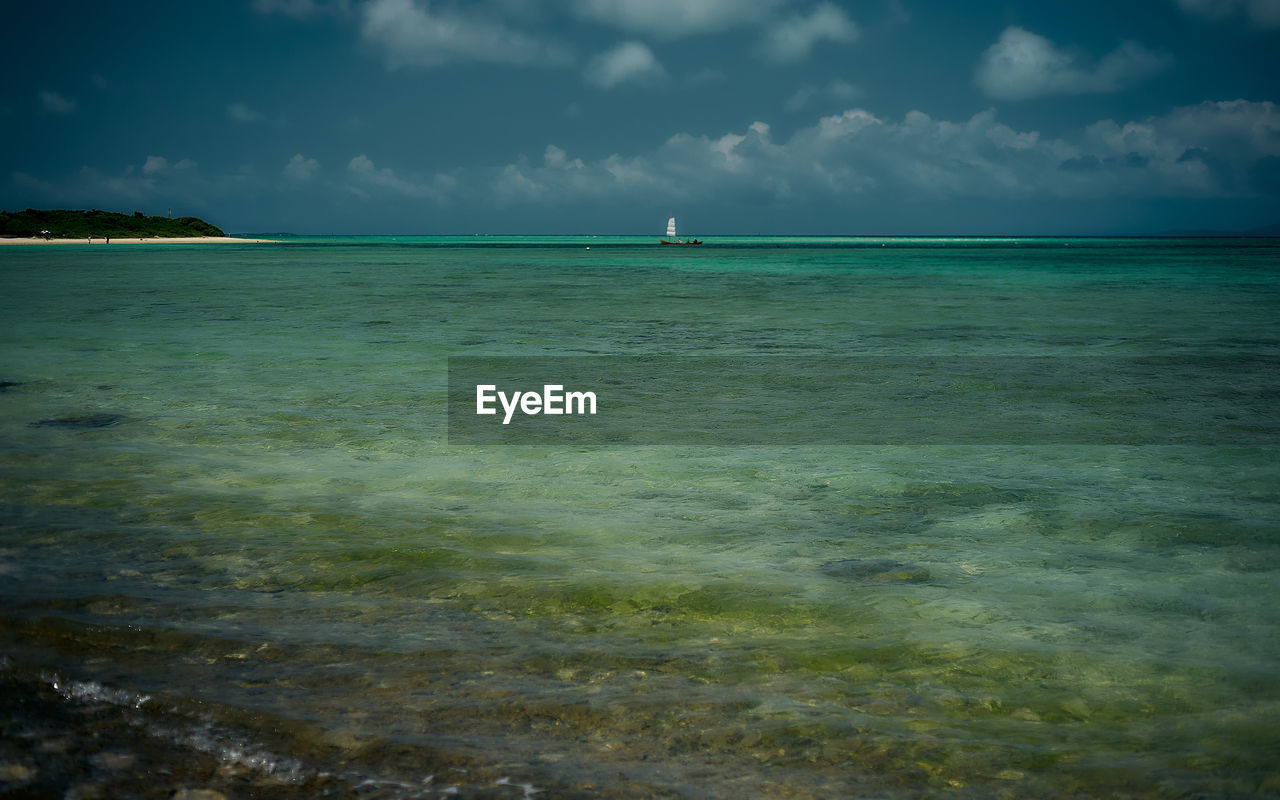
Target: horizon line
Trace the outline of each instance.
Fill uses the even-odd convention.
[[[875,239],[932,238],[993,238],[1016,239],[1054,238],[1109,239],[1142,238],[1280,238],[1280,229],[1275,232],[1253,231],[1170,231],[1150,233],[862,233],[699,233],[696,237],[755,238],[842,238]],[[518,233],[514,232],[492,233],[339,233],[335,232],[315,233],[302,233],[290,231],[245,231],[227,232],[228,237],[238,236],[345,237],[464,237],[468,238],[509,237],[640,238],[664,238],[662,234],[644,233]]]

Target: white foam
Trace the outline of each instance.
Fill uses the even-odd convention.
[[[138,694],[125,690],[108,688],[95,681],[64,680],[56,674],[42,673],[41,678],[66,699],[82,701],[104,702],[116,705],[138,708],[151,699],[149,695]]]
[[[523,783],[519,784],[515,783],[508,777],[504,777],[496,780],[496,785],[501,786],[512,786],[522,790],[524,800],[531,800],[534,794],[544,791],[534,786],[530,783]]]

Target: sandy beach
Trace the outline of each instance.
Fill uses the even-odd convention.
[[[111,238],[109,241],[100,237],[94,237],[91,242],[87,238],[81,239],[51,238],[47,240],[39,237],[19,238],[0,238],[0,245],[78,245],[157,244],[214,244],[223,243],[234,244],[257,243],[269,243],[277,240],[264,239],[206,236],[208,237],[160,237],[138,238]]]

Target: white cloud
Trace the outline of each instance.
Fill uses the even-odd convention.
[[[490,189],[504,204],[545,202],[550,197],[561,203],[627,202],[636,205],[685,201],[723,204],[728,198],[762,207],[806,202],[820,205],[862,198],[868,203],[896,201],[905,196],[925,200],[1084,198],[1103,200],[1118,197],[1255,197],[1266,188],[1255,184],[1251,173],[1262,160],[1280,158],[1280,112],[1270,103],[1231,101],[1175,109],[1167,115],[1122,123],[1104,120],[1057,139],[1004,125],[990,109],[958,122],[935,119],[920,111],[911,111],[898,120],[880,117],[857,107],[821,118],[783,142],[773,142],[769,126],[761,122],[715,136],[674,135],[652,153],[616,154],[595,161],[571,160],[558,148],[548,148],[543,165],[516,162],[497,169]]]
[[[1085,129],[1085,144],[1093,160],[1078,165],[1095,169],[1112,164],[1123,164],[1146,173],[1160,173],[1170,178],[1179,177],[1186,183],[1193,177],[1201,182],[1197,188],[1211,196],[1252,196],[1258,189],[1251,179],[1251,169],[1262,159],[1280,159],[1280,114],[1272,102],[1235,101],[1208,102],[1195,106],[1177,108],[1163,117],[1119,124],[1111,120],[1102,120]]]
[[[323,0],[253,0],[253,9],[259,13],[277,13],[296,18],[302,19],[329,14],[344,15],[350,12],[350,0],[331,0],[327,2]]]
[[[780,63],[797,62],[807,57],[818,42],[850,43],[856,40],[859,34],[858,27],[840,8],[831,3],[822,3],[814,8],[808,16],[795,15],[780,23],[769,27],[761,44],[761,51],[767,58]]]
[[[243,202],[243,183],[235,180],[231,175],[203,176],[194,161],[185,158],[173,164],[161,156],[149,156],[143,168],[131,165],[114,174],[91,166],[85,166],[73,173],[52,179],[39,178],[23,173],[13,174],[14,184],[31,193],[34,201],[60,207],[138,208],[148,205],[162,209],[172,205],[175,216],[190,213],[215,221],[208,214],[210,199],[234,203]]]
[[[560,45],[539,40],[494,21],[453,11],[434,11],[427,5],[420,6],[413,0],[371,0],[363,6],[362,35],[365,40],[382,50],[388,67],[394,69],[412,66],[435,67],[449,62],[464,61],[526,65],[564,66],[572,60],[569,52]]]
[[[734,27],[754,24],[768,17],[783,0],[575,0],[573,9],[581,17],[643,35],[668,39],[719,32]]]
[[[45,90],[40,93],[39,97],[44,110],[51,113],[63,115],[73,113],[76,107],[76,103],[55,92]]]
[[[687,146],[693,141],[695,151],[704,147],[719,158],[713,157],[709,164],[717,168],[730,171],[740,171],[748,164],[745,152],[751,148],[741,146],[751,138],[758,145],[770,145],[770,126],[764,122],[756,121],[749,125],[743,134],[727,133],[715,140],[705,139],[695,139],[691,137],[679,135],[668,140],[666,147],[672,150]]]
[[[1263,28],[1271,28],[1280,27],[1280,0],[1177,0],[1179,6],[1186,12],[1213,19],[1221,19],[1233,16],[1242,11],[1254,25]]]
[[[143,175],[152,176],[192,170],[198,166],[192,159],[185,158],[171,164],[168,159],[162,156],[148,155],[142,167]],[[128,169],[131,173],[133,167]]]
[[[583,169],[585,165],[583,161],[579,158],[568,160],[566,151],[552,144],[548,144],[544,152],[544,162],[547,167],[565,169]]]
[[[244,123],[251,123],[263,120],[263,115],[240,102],[236,102],[228,105],[227,110],[228,117],[237,122]]]
[[[666,203],[691,197],[713,186],[717,192],[732,191],[734,185],[751,187],[758,179],[770,186],[770,177],[751,173],[768,161],[768,153],[777,147],[769,140],[769,125],[757,121],[740,133],[730,132],[713,139],[677,133],[654,153],[641,155],[614,154],[593,162],[571,159],[550,148],[542,166],[534,166],[522,161],[504,166],[498,170],[490,186],[494,196],[503,204],[538,203],[554,197],[559,202],[614,202],[621,198],[625,201]]]
[[[519,203],[534,203],[543,201],[552,190],[546,183],[531,178],[521,166],[513,164],[505,166],[492,186],[495,198],[501,204]]]
[[[598,55],[590,61],[584,72],[584,79],[589,83],[602,88],[611,88],[625,82],[652,83],[663,78],[667,74],[650,49],[641,42],[624,42],[616,47]]]
[[[1280,156],[1280,111],[1273,102],[1252,102],[1238,99],[1233,101],[1209,102],[1175,109],[1163,118],[1163,126],[1172,138],[1195,140],[1196,146],[1209,147],[1222,155],[1247,159],[1259,155]]]
[[[289,178],[300,181],[304,181],[312,178],[319,168],[318,162],[312,158],[306,158],[300,153],[293,156],[283,169],[283,174]]]
[[[354,182],[351,186],[352,191],[361,196],[368,197],[370,189],[388,190],[397,194],[412,195],[416,193],[413,185],[400,178],[389,168],[377,169],[372,161],[364,153],[352,158],[348,165],[348,171]]]
[[[884,124],[882,120],[866,110],[859,108],[847,110],[841,114],[824,117],[820,119],[815,132],[820,139],[827,140],[837,139],[852,136],[871,126]],[[910,113],[906,119],[911,120]],[[911,112],[917,114],[921,112]]]
[[[377,165],[365,154],[354,156],[339,177],[342,187],[358,197],[411,209],[427,204],[488,211],[494,206],[670,208],[671,204],[789,210],[790,215],[835,208],[875,211],[906,202],[921,204],[945,202],[958,209],[987,200],[1031,208],[1061,200],[1110,203],[1127,198],[1275,198],[1274,165],[1280,163],[1280,111],[1273,103],[1232,100],[1177,108],[1160,116],[1126,120],[1105,119],[1053,136],[1004,124],[991,109],[953,122],[913,110],[897,119],[855,107],[814,119],[781,141],[764,121],[706,135],[677,133],[651,149],[581,158],[551,143],[535,158],[424,176]],[[208,206],[212,198],[225,206],[242,201],[247,192],[296,191],[296,183],[236,173],[207,174],[186,159],[175,163],[154,154],[141,166],[113,175],[88,168],[56,180],[24,173],[12,175],[13,184],[40,202],[97,205],[106,203]],[[323,177],[319,165],[299,152],[283,168],[284,178]]]
[[[856,87],[844,81],[836,80],[822,87],[804,86],[797,90],[784,104],[784,108],[789,111],[798,111],[817,103],[847,103],[860,95],[861,91]]]
[[[366,155],[361,154],[351,159],[347,166],[348,174],[352,181],[348,188],[359,196],[367,197],[376,192],[397,194],[408,197],[432,199],[441,202],[445,201],[456,188],[456,179],[451,175],[438,174],[426,181],[416,181],[403,178],[390,168],[377,168]]]
[[[1000,99],[1019,100],[1054,94],[1075,94],[1115,92],[1144,80],[1168,67],[1172,63],[1169,56],[1151,51],[1137,42],[1126,42],[1100,60],[1096,66],[1081,65],[1073,53],[1060,49],[1047,39],[1017,26],[1010,26],[1004,30],[999,39],[983,53],[975,74],[975,82],[989,96]]]

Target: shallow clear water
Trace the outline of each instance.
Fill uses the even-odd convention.
[[[447,443],[446,359],[452,356],[658,355],[663,356],[1278,356],[1280,348],[1280,249],[1273,240],[930,239],[726,239],[672,253],[645,238],[302,238],[275,245],[7,248],[0,255],[0,380],[13,383],[0,392],[0,642],[14,670],[38,683],[97,687],[63,695],[152,710],[138,724],[185,742],[216,721],[225,740],[261,750],[305,772],[353,770],[395,797],[538,786],[551,796],[830,797],[861,791],[877,796],[1262,795],[1280,793],[1280,614],[1280,473],[1274,434],[1198,446],[1040,445],[491,447]]]

